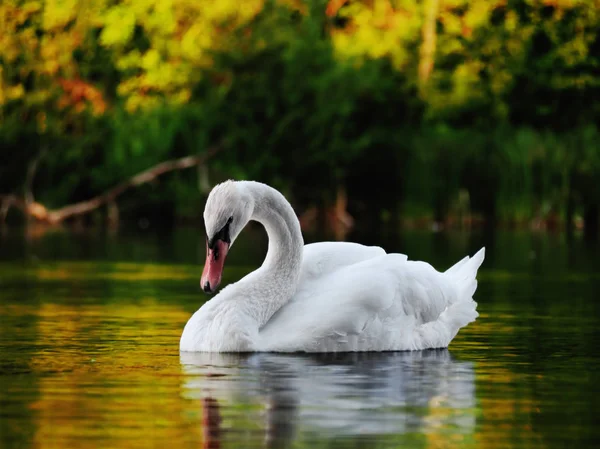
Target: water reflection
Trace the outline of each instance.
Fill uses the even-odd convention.
[[[490,248],[478,289],[480,318],[460,332],[447,351],[387,354],[303,355],[256,354],[247,356],[179,354],[178,343],[184,324],[206,298],[198,292],[197,280],[204,253],[202,235],[195,230],[160,239],[148,235],[107,239],[62,233],[50,234],[25,245],[12,234],[0,241],[0,446],[43,449],[91,447],[114,448],[164,447],[185,448],[214,447],[251,449],[255,447],[334,448],[563,448],[597,448],[600,437],[596,411],[600,402],[599,317],[600,262],[598,246],[576,241],[567,246],[560,238],[546,234],[498,233],[494,242],[473,234],[430,234],[410,231],[397,239],[371,232],[364,243],[379,244],[443,268],[483,245]],[[234,281],[262,262],[267,241],[263,232],[243,234],[223,282]]]
[[[182,353],[180,357],[184,373],[183,394],[186,399],[193,399],[203,405],[203,422],[206,447],[218,447],[224,433],[236,430],[234,426],[224,426],[221,416],[240,404],[259,406],[262,412],[265,447],[286,447],[299,436],[299,429],[306,436],[311,434],[332,437],[369,436],[414,433],[435,434],[451,428],[453,433],[472,433],[475,427],[475,376],[472,363],[455,360],[447,349],[418,352],[325,354],[310,355],[258,354],[245,355],[198,353]]]

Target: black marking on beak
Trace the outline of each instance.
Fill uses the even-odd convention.
[[[204,292],[209,293],[211,292],[210,283],[207,281],[206,281],[203,287]]]
[[[218,239],[228,244],[232,243],[231,242],[230,233],[230,225],[233,221],[233,217],[230,217],[225,225],[211,238],[207,238],[207,244],[208,248],[212,250],[215,248],[215,244]],[[215,261],[218,257],[218,251],[215,256]]]

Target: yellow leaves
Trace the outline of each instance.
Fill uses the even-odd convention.
[[[344,10],[340,10],[340,14],[349,19],[348,24],[343,30],[332,31],[332,38],[336,51],[341,57],[360,60],[364,58],[376,58],[389,57],[397,68],[404,66],[409,56],[405,43],[418,39],[422,19],[417,7],[413,5],[400,9],[395,9],[389,0],[375,0],[372,7],[362,3],[352,3]]]
[[[135,49],[127,53],[116,60],[116,66],[118,70],[125,71],[130,70],[139,67],[142,56],[139,50]]]
[[[443,25],[443,31],[445,35],[456,36],[460,36],[467,39],[472,37],[474,30],[487,26],[492,11],[495,6],[493,2],[483,1],[464,2],[460,1],[450,3],[443,2],[443,8],[439,16],[439,20]]]
[[[2,48],[2,58],[9,64],[16,60],[21,54],[18,43],[17,39],[13,36],[8,34],[0,34],[0,48]]]
[[[464,17],[464,26],[471,28],[471,29],[487,25],[491,11],[494,6],[492,2],[485,2],[479,1],[477,2],[472,2]]]
[[[432,79],[433,85],[437,87],[433,93],[429,95],[427,99],[430,107],[430,113],[443,115],[448,112],[460,109],[464,105],[482,100],[485,95],[485,88],[480,74],[484,66],[482,62],[475,60],[466,60],[458,65],[451,74],[449,80],[447,73],[434,72]],[[444,89],[438,86],[446,86]]]
[[[41,73],[56,76],[59,72],[63,75],[68,76],[75,76],[77,73],[76,63],[73,59],[73,52],[78,46],[76,38],[68,33],[63,33],[56,35],[45,35],[41,40],[39,44],[40,66],[36,69]]]
[[[56,108],[64,114],[66,107],[76,113],[90,106],[94,113],[101,113],[106,107],[100,92],[88,89],[60,91],[59,80],[81,81],[80,58],[75,59],[76,53],[86,59],[95,57],[84,47],[96,30],[100,30],[99,43],[109,51],[114,64],[123,75],[117,91],[125,100],[129,110],[153,106],[166,102],[181,103],[189,100],[193,85],[197,82],[202,70],[212,64],[212,51],[226,49],[230,44],[229,33],[253,18],[262,8],[264,0],[224,0],[216,2],[205,0],[125,0],[118,2],[107,0],[52,0],[23,2],[14,0],[4,0],[0,5],[0,47],[5,63],[14,64],[4,76],[1,86],[0,103],[25,97],[30,105]],[[34,91],[25,93],[22,82],[13,82],[31,76],[35,76]],[[50,105],[58,93],[59,103]]]
[[[0,10],[0,24],[2,24],[4,29],[9,24],[21,26],[32,16],[39,12],[42,7],[40,1],[32,1],[22,4],[13,0],[5,0],[5,3]]]
[[[46,0],[43,12],[43,28],[47,30],[51,30],[65,27],[71,21],[75,19],[79,10],[79,0]]]
[[[447,13],[448,14],[443,14],[440,18],[443,24],[444,28],[444,33],[454,35],[460,35],[462,30],[462,22],[461,18],[453,14]]]
[[[181,56],[192,61],[202,61],[203,57],[206,53],[206,49],[210,48],[213,41],[209,28],[208,30],[204,25],[197,24],[190,27],[184,35],[180,45]]]
[[[574,39],[560,46],[556,54],[568,65],[574,65],[580,62],[585,60],[588,54],[588,46],[584,39]]]
[[[139,110],[145,108],[150,109],[161,105],[162,103],[159,98],[155,97],[148,97],[140,94],[136,92],[129,92],[129,90],[124,88],[123,90],[126,97],[125,110],[130,113],[134,113]]]
[[[475,98],[481,96],[481,90],[476,88],[479,83],[480,85],[480,74],[483,64],[478,61],[467,61],[457,67],[453,75],[454,89],[451,98],[451,102],[455,104],[462,104]]]
[[[149,48],[143,53],[138,49],[122,52],[115,48],[116,65],[118,69],[129,74],[120,84],[117,89],[118,94],[126,99],[126,107],[130,112],[142,108],[151,108],[164,102],[177,103],[188,101],[192,88],[202,70],[212,64],[211,52],[224,48],[228,45],[227,34],[256,15],[263,5],[263,0],[249,0],[242,2],[227,0],[216,2],[203,2],[188,0],[130,0],[122,3],[112,9],[120,8],[120,12],[109,15],[101,37],[103,45],[110,46],[116,43],[123,44],[129,43],[133,36],[132,32],[124,32],[123,27],[138,26],[142,31],[144,38],[148,40]],[[125,25],[108,24],[109,17],[115,24],[125,22]],[[124,19],[125,14],[132,18]]]
[[[104,26],[100,36],[100,43],[105,46],[122,45],[126,44],[131,38],[133,35],[136,19],[134,14],[124,6],[120,5],[109,9],[104,18]]]
[[[505,17],[504,25],[506,30],[509,32],[515,32],[519,24],[518,21],[518,17],[515,11],[508,11]]]
[[[128,54],[121,59],[118,67],[123,70],[127,67],[140,69],[141,73],[137,76],[124,79],[117,88],[118,95],[126,98],[126,108],[130,113],[142,108],[151,108],[159,105],[166,101],[173,103],[181,103],[189,99],[191,89],[187,87],[190,79],[189,69],[187,69],[185,64],[176,64],[166,60],[164,55],[155,49],[151,49],[143,54],[136,52]],[[161,93],[165,98],[161,100]]]
[[[22,84],[17,84],[19,85],[12,86],[7,89],[7,99],[12,100],[14,100],[22,98],[25,93],[25,92],[24,88]]]
[[[160,62],[160,55],[156,49],[151,49],[145,53],[141,60],[141,67],[147,70],[151,70],[156,69]]]
[[[204,9],[203,14],[206,21],[215,23],[222,22],[232,19],[238,19],[239,21],[243,21],[252,15],[258,10],[257,6],[262,6],[262,1],[251,0],[244,2],[239,2],[228,0],[215,2],[211,6]]]
[[[183,88],[172,96],[173,102],[177,104],[183,104],[188,102],[189,101],[191,97],[191,93],[192,93],[190,88]]]
[[[40,49],[41,63],[39,68],[41,68],[41,72],[51,75],[54,75],[58,72],[59,68],[58,58],[60,54],[59,48],[56,42],[48,39],[44,39],[41,43]]]
[[[8,70],[2,80],[3,93],[0,97],[0,104],[13,100],[21,100],[25,108],[29,108],[33,114],[39,131],[44,133],[48,126],[48,117],[53,113],[63,117],[74,112],[76,114],[88,109],[97,114],[103,113],[106,108],[102,92],[79,79],[79,63],[73,54],[81,50],[90,27],[98,25],[96,15],[102,10],[107,0],[48,0],[43,1],[16,2],[0,3],[0,17],[3,31],[0,35],[0,45],[3,49],[2,56],[5,62],[9,62]]]
[[[5,4],[1,4],[0,9],[0,50],[2,54],[2,58],[9,63],[13,62],[23,54],[23,50],[33,50],[35,47],[35,37],[29,28],[23,28],[23,24],[28,20],[34,21],[34,15],[39,9],[37,2],[30,2],[20,7],[11,0]]]
[[[161,0],[156,3],[151,10],[153,12],[147,15],[147,25],[152,29],[156,30],[159,35],[170,36],[176,31],[176,11],[175,11],[171,0]]]
[[[9,101],[12,101],[20,99],[24,96],[25,92],[24,86],[20,83],[15,85],[11,85],[5,86],[2,77],[3,69],[0,65],[0,105],[1,105]]]

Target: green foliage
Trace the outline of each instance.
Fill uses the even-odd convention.
[[[438,1],[391,0],[332,2],[321,0],[267,0],[200,2],[195,0],[45,1],[7,0],[0,5],[0,140],[0,192],[22,191],[28,164],[44,152],[34,187],[38,198],[50,207],[89,197],[161,161],[204,151],[209,146],[220,142],[226,150],[210,166],[211,181],[229,177],[262,179],[292,194],[301,206],[332,201],[340,185],[346,184],[350,195],[376,215],[403,202],[405,212],[416,211],[440,219],[452,214],[458,202],[491,219],[520,220],[563,213],[569,200],[579,208],[600,203],[600,195],[594,179],[600,171],[598,118],[600,106],[590,99],[600,96],[600,12],[593,1],[559,0],[554,2],[465,0]],[[130,206],[150,200],[173,207],[175,215],[197,213],[198,175],[193,171],[173,175],[124,199]],[[423,47],[430,17],[434,51],[428,54]],[[418,67],[430,57],[431,72],[422,72]]]

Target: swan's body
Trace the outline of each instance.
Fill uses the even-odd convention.
[[[478,315],[472,296],[477,286],[476,273],[484,258],[483,248],[472,258],[467,257],[445,272],[439,272],[425,262],[409,261],[403,254],[387,254],[381,248],[341,242],[324,242],[304,246],[299,223],[291,206],[279,192],[263,184],[247,181],[234,182],[229,181],[214,188],[207,201],[205,216],[209,246],[202,284],[207,291],[214,291],[219,281],[225,257],[230,245],[249,220],[256,220],[265,226],[269,239],[269,249],[263,265],[236,283],[228,286],[199,309],[186,324],[180,343],[181,351],[236,352],[270,351],[279,352],[387,351],[412,350],[447,347],[460,328],[475,320]]]

